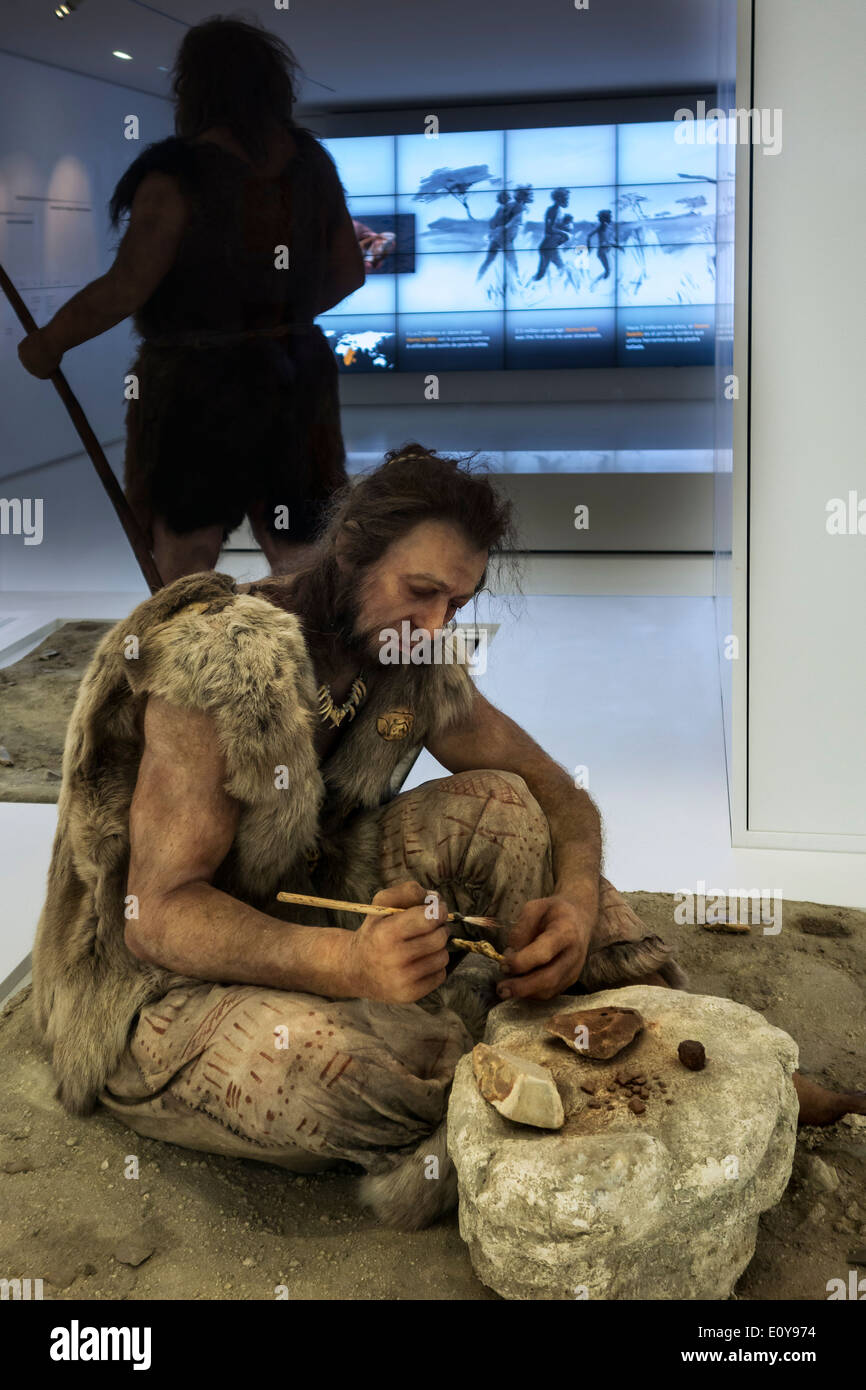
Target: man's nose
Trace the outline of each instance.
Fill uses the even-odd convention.
[[[444,628],[448,606],[447,599],[428,602],[423,608],[416,609],[412,619],[412,629],[424,631],[432,639],[436,630]]]

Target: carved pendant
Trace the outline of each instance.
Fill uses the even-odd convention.
[[[411,709],[401,707],[384,713],[377,718],[377,733],[387,741],[403,740],[409,736],[414,726],[415,715]]]

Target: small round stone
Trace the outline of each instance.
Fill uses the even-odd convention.
[[[678,1056],[683,1065],[694,1071],[703,1070],[706,1064],[706,1056],[703,1044],[695,1040],[683,1040],[678,1047]]]

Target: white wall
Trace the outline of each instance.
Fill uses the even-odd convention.
[[[107,205],[118,178],[146,144],[174,133],[169,103],[129,89],[0,53],[0,260],[40,327],[83,285],[109,268],[118,236],[109,229]],[[42,545],[25,546],[21,536],[0,536],[0,589],[31,590],[57,589],[147,591],[132,554],[102,487],[52,384],[28,375],[17,360],[17,345],[24,333],[4,296],[0,296],[0,497],[42,498],[45,533]],[[66,354],[61,367],[101,442],[122,439],[124,431],[123,375],[134,354],[130,320]],[[140,117],[139,142],[125,140],[123,121],[129,113]],[[106,449],[116,473],[122,473],[122,445]]]
[[[866,852],[866,740],[863,721],[866,686],[866,534],[828,535],[826,503],[854,491],[866,510],[866,458],[863,411],[866,374],[860,232],[866,220],[863,148],[866,120],[863,56],[866,51],[866,7],[858,0],[823,0],[820,5],[791,4],[789,0],[754,0],[753,105],[782,111],[782,153],[743,150],[738,165],[738,203],[752,195],[751,243],[738,248],[738,304],[747,311],[747,280],[751,280],[751,312],[739,314],[736,360],[749,382],[737,405],[738,534],[735,549],[749,564],[738,580],[737,609],[748,603],[748,666],[737,686],[736,843]],[[749,0],[741,0],[741,22],[749,29]]]

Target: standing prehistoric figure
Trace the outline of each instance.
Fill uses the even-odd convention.
[[[142,340],[129,372],[135,380],[127,411],[125,489],[165,581],[215,566],[223,540],[247,516],[274,572],[291,569],[308,557],[322,506],[346,478],[335,361],[314,319],[364,283],[364,265],[335,166],[313,135],[293,121],[297,61],[284,43],[255,24],[216,18],[190,29],[180,45],[173,70],[176,136],[148,145],[119,180],[109,206],[113,226],[128,212],[129,222],[110,270],[74,296],[44,328],[27,336],[18,349],[23,364],[38,377],[49,377],[65,351],[104,332],[131,314]]]

